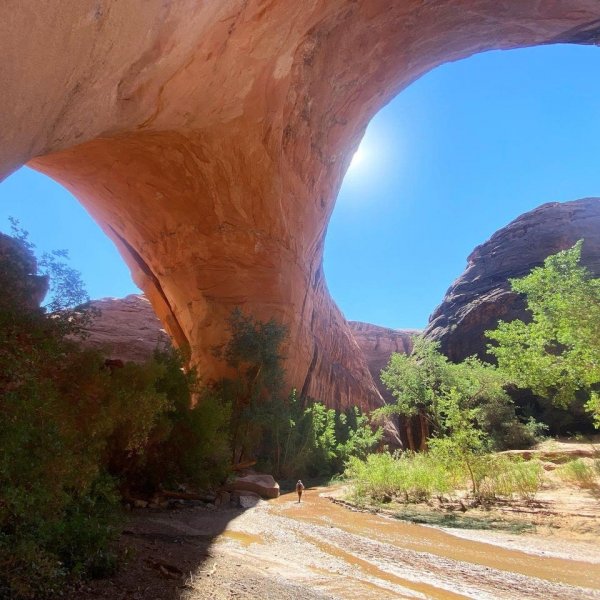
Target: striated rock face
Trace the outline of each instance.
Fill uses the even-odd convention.
[[[163,348],[170,345],[171,341],[155,314],[149,301],[142,295],[130,295],[123,298],[106,298],[90,302],[93,308],[99,309],[100,313],[85,330],[87,335],[82,344],[86,347],[103,351],[108,358],[125,361],[142,362],[150,358],[156,348]]]
[[[528,319],[524,298],[510,291],[509,279],[524,276],[534,267],[541,265],[547,256],[570,247],[580,239],[584,239],[581,263],[589,268],[594,275],[600,276],[600,198],[589,198],[570,202],[545,204],[521,216],[497,232],[486,242],[475,249],[468,258],[467,268],[448,290],[441,305],[436,308],[425,331],[426,337],[440,342],[442,352],[455,362],[474,354],[485,357],[486,340],[483,332],[494,328],[499,320]]]
[[[503,1],[499,0],[306,0],[221,0],[213,3],[194,0],[64,0],[57,3],[25,0],[0,3],[0,132],[0,179],[25,163],[57,180],[74,193],[115,243],[177,346],[188,349],[206,379],[224,374],[209,350],[226,338],[224,322],[233,307],[240,306],[260,319],[275,317],[290,326],[289,383],[338,408],[353,404],[376,406],[382,401],[348,326],[327,292],[322,271],[323,239],[341,179],[372,115],[403,88],[436,65],[486,50],[556,42],[597,43],[600,39],[600,3],[596,0]]]
[[[411,354],[413,346],[412,337],[421,334],[422,330],[396,330],[362,322],[350,321],[349,325],[354,337],[360,348],[365,358],[372,377],[386,403],[394,403],[394,398],[381,382],[380,377],[381,370],[386,367],[392,353]]]

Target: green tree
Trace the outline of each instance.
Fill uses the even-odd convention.
[[[485,333],[494,343],[489,345],[489,352],[495,356],[499,366],[518,387],[530,389],[540,396],[551,399],[556,405],[565,407],[574,402],[578,394],[587,394],[587,409],[594,419],[596,426],[600,428],[600,401],[597,393],[600,382],[600,338],[597,331],[600,326],[600,279],[593,278],[587,269],[580,265],[582,239],[570,249],[558,253],[546,259],[543,266],[533,269],[530,274],[520,279],[511,280],[512,289],[526,296],[528,310],[531,314],[531,322],[527,323],[520,320],[499,323],[497,329]]]
[[[486,446],[483,432],[478,424],[481,408],[474,407],[465,408],[464,395],[455,388],[451,388],[440,398],[439,405],[440,416],[442,427],[437,436],[430,440],[430,445],[433,455],[450,465],[457,460],[463,463],[469,474],[474,496],[479,496],[479,479],[477,475],[475,465],[477,457],[485,452]]]
[[[224,359],[237,373],[237,377],[221,381],[221,396],[231,403],[231,441],[234,464],[254,455],[260,448],[264,430],[272,424],[274,412],[273,403],[282,396],[285,378],[284,357],[280,349],[288,334],[287,327],[273,319],[263,322],[243,313],[240,309],[234,309],[228,320],[230,338],[224,347],[216,348],[214,354]]]
[[[410,418],[417,415],[419,421],[421,433],[420,449],[424,449],[431,430],[439,425],[438,410],[439,399],[450,380],[450,363],[439,351],[439,344],[419,336],[414,338],[413,352],[409,355],[395,353],[391,355],[388,365],[381,373],[381,380],[394,396],[396,403],[385,407],[378,414],[398,414],[406,419],[406,430],[410,450],[416,450]]]
[[[516,417],[514,406],[505,389],[507,383],[506,376],[492,365],[481,362],[473,356],[458,364],[451,363],[439,352],[437,343],[416,337],[413,352],[409,355],[393,354],[387,367],[382,372],[382,381],[396,399],[396,403],[378,410],[378,414],[399,414],[406,419],[417,415],[420,423],[421,451],[426,448],[427,440],[432,434],[439,435],[447,418],[441,411],[450,394],[454,397],[464,411],[474,410],[473,417],[478,428],[485,433],[490,446],[498,449],[530,444],[533,440],[526,428]],[[407,435],[410,450],[415,450],[411,425],[407,419]]]

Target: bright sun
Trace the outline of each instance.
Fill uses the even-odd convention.
[[[359,146],[359,147],[354,154],[350,163],[349,168],[350,169],[351,169],[355,168],[363,162],[365,157],[365,153],[364,149]]]

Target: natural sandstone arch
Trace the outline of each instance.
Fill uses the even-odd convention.
[[[328,295],[322,269],[323,238],[341,178],[371,116],[405,86],[436,65],[485,50],[558,42],[593,43],[600,42],[600,2],[596,0],[224,0],[217,2],[183,0],[9,0],[0,7],[2,66],[0,178],[26,163],[56,179],[75,194],[115,242],[171,334],[208,376],[217,374],[209,350],[223,338],[223,318],[238,304],[262,318],[276,316],[290,325],[289,381],[310,395],[338,405],[380,403],[380,398],[347,324]]]

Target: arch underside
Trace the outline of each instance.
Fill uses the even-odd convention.
[[[0,177],[27,163],[61,183],[77,197],[116,244],[171,335],[208,379],[223,374],[211,351],[226,335],[224,320],[235,305],[264,319],[273,316],[290,325],[287,368],[291,385],[333,406],[378,406],[382,401],[344,318],[328,294],[322,271],[323,238],[342,178],[370,118],[400,90],[437,65],[482,51],[552,43],[600,43],[600,3],[596,0],[315,0],[299,3],[294,0],[230,0],[199,5],[195,0],[163,1],[65,0],[59,14],[33,0],[21,0],[17,5],[0,7],[3,97],[0,113],[4,143],[0,146]]]

